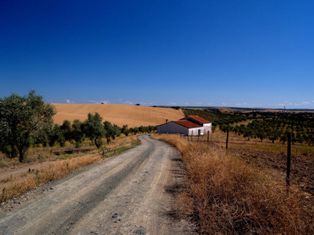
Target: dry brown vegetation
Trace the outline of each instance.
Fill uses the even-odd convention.
[[[177,147],[182,154],[184,164],[187,176],[187,182],[185,190],[178,198],[179,204],[182,214],[189,216],[197,223],[201,234],[250,234],[254,233],[263,234],[313,234],[314,230],[313,225],[313,219],[302,202],[304,194],[296,187],[291,187],[288,194],[284,181],[276,178],[265,169],[258,168],[229,153],[217,146],[203,143],[189,142],[185,139],[178,136],[170,135],[155,136],[164,140]]]
[[[170,120],[177,120],[184,117],[182,110],[177,110],[169,108],[164,108],[141,106],[130,105],[124,104],[54,104],[56,109],[57,113],[54,118],[55,123],[61,124],[64,120],[68,120],[72,121],[76,119],[83,121],[85,120],[88,113],[99,113],[103,119],[119,126],[127,125],[130,127],[157,125],[165,123],[166,119]]]
[[[270,169],[277,174],[285,174],[286,162],[287,144],[283,144],[279,142],[271,143],[273,142],[265,140],[262,142],[256,139],[250,139],[244,138],[233,133],[230,133],[229,144],[229,152],[244,160],[246,162],[262,169]],[[292,184],[301,188],[304,192],[308,193],[314,204],[314,146],[296,143],[292,145],[292,158],[291,181]],[[226,134],[218,130],[211,136],[211,142],[218,146],[224,147],[225,145]],[[282,179],[285,176],[281,176]]]
[[[88,165],[92,163],[101,159],[101,156],[97,154],[98,155],[85,156],[69,159],[50,162],[44,166],[38,169],[30,169],[25,173],[21,174],[17,177],[11,176],[1,181],[0,192],[0,202],[2,202],[12,198],[37,187],[50,181],[62,178],[80,167]]]
[[[48,149],[40,148],[35,148],[31,150],[31,156],[28,157],[29,163],[20,163],[15,159],[7,160],[4,156],[0,156],[0,160],[5,163],[1,168],[0,181],[0,203],[12,198],[20,195],[28,191],[53,180],[60,179],[80,168],[91,164],[102,159],[103,156],[100,155],[97,150],[93,150],[88,154],[84,153],[70,154],[66,154],[57,156],[52,154],[51,152],[53,148]],[[112,156],[120,153],[138,144],[139,141],[137,136],[130,136],[126,137],[118,137],[108,145],[106,145],[106,156]],[[39,152],[40,157],[33,154]]]

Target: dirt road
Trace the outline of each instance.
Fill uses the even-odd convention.
[[[0,216],[0,234],[144,234],[191,234],[191,226],[184,220],[179,221],[170,216],[173,214],[174,197],[165,189],[180,182],[180,168],[177,167],[179,156],[175,149],[164,143],[145,136],[142,140],[142,145],[119,156],[110,159],[85,171],[67,178],[55,184],[52,190],[38,198],[31,200],[20,208]]]

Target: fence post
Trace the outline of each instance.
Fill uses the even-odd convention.
[[[226,149],[228,149],[229,137],[229,129],[227,129],[227,133],[226,142]]]
[[[209,144],[209,131],[207,131],[207,141]]]
[[[286,178],[286,182],[287,186],[290,186],[290,180],[291,164],[291,144],[292,140],[291,136],[291,132],[288,132],[288,138],[287,155],[287,161]]]

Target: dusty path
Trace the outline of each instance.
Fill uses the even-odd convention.
[[[191,228],[186,221],[177,221],[169,216],[173,210],[174,200],[173,196],[167,192],[166,188],[180,181],[180,177],[174,173],[178,171],[176,164],[179,156],[175,149],[164,143],[147,137],[142,137],[142,145],[119,156],[113,158],[85,171],[58,183],[52,191],[35,200],[31,201],[21,208],[0,217],[0,234],[191,234]]]

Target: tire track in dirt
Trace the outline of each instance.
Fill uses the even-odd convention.
[[[108,160],[96,166],[57,184],[52,192],[35,201],[31,201],[19,210],[11,212],[0,218],[0,234],[133,234],[190,234],[190,225],[185,221],[173,221],[166,213],[173,210],[173,197],[164,189],[175,181],[174,176],[171,172],[174,163],[173,158],[178,156],[178,152],[165,143],[151,139],[145,135],[142,139],[142,145],[123,154]]]

